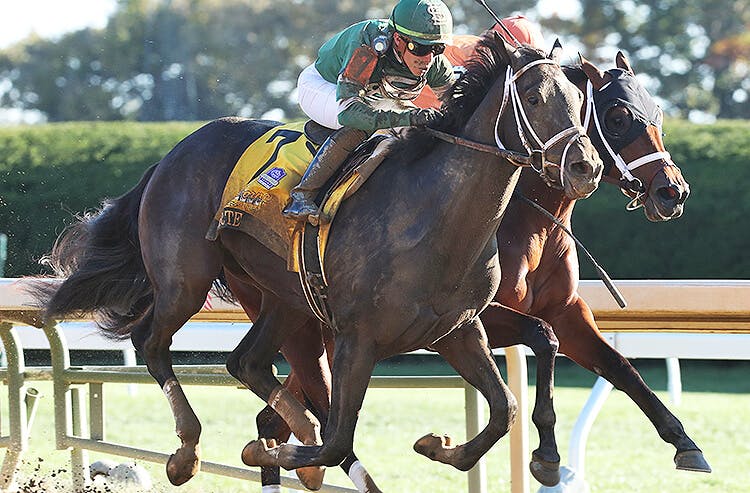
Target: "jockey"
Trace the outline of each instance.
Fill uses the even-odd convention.
[[[335,131],[321,146],[298,185],[291,191],[292,203],[282,211],[287,218],[302,220],[319,212],[314,200],[318,190],[333,174],[352,151],[378,129],[427,125],[442,115],[437,109],[419,109],[411,103],[427,85],[440,95],[452,85],[454,78],[452,66],[442,54],[452,35],[452,16],[447,6],[440,0],[399,0],[389,19],[366,20],[353,25],[335,35],[320,48],[316,62],[303,70],[298,79],[298,95],[301,108],[312,120]]]
[[[544,49],[544,40],[540,28],[521,14],[501,19],[502,24],[511,32],[518,42],[540,49]],[[460,71],[467,60],[474,54],[476,46],[480,38],[473,35],[454,35],[450,44],[446,46],[445,55],[453,66],[455,71]],[[441,104],[437,95],[429,87],[425,87],[419,96],[414,100],[414,104],[421,108],[440,108]],[[492,29],[500,33],[507,43],[515,43],[499,25],[495,24]]]

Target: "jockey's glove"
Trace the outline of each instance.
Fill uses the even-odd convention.
[[[425,109],[416,109],[411,111],[409,116],[410,118],[410,122],[412,126],[427,126],[443,117],[443,113],[437,109],[431,108]]]

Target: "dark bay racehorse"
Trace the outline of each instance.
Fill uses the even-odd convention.
[[[272,371],[272,361],[285,340],[312,319],[296,273],[286,271],[286,262],[251,236],[225,229],[215,243],[203,238],[221,199],[224,183],[247,145],[276,124],[263,121],[220,119],[192,133],[146,173],[137,187],[76,225],[61,237],[49,259],[58,274],[69,276],[46,300],[46,317],[57,318],[79,311],[99,313],[103,329],[113,336],[130,338],[170,403],[181,445],[167,463],[167,473],[172,484],[183,484],[199,470],[201,427],[174,373],[169,350],[173,334],[202,306],[212,283],[223,270],[260,291],[263,299],[253,327],[228,358],[227,370],[280,414],[306,446],[268,446],[265,440],[250,442],[241,455],[246,464],[290,468],[338,464],[350,453],[357,417],[374,364],[387,356],[427,347],[438,351],[488,400],[491,412],[488,425],[478,436],[455,448],[429,436],[418,443],[422,454],[466,471],[506,432],[513,421],[516,407],[490,353],[478,314],[490,301],[500,282],[496,231],[521,171],[496,155],[442,142],[420,130],[408,133],[356,194],[343,204],[332,227],[326,256],[329,304],[336,320],[331,406],[322,441],[318,419],[281,386]],[[511,149],[522,150],[530,142],[546,143],[568,129],[580,130],[580,96],[555,61],[530,48],[511,49],[493,32],[482,40],[482,54],[456,86],[442,128],[485,145],[500,139]],[[602,165],[587,137],[581,135],[546,151],[563,169],[564,188],[572,199],[586,196],[595,190]],[[516,112],[524,110],[529,125],[516,125]],[[537,328],[539,321],[525,316],[521,322]],[[512,89],[512,107],[504,103],[508,88]]]
[[[560,351],[583,367],[604,377],[629,395],[653,423],[661,437],[676,447],[675,463],[678,469],[710,472],[710,468],[695,443],[688,437],[679,421],[647,386],[633,366],[603,339],[586,302],[577,295],[578,260],[575,242],[549,219],[518,196],[512,199],[497,234],[503,277],[494,301],[480,314],[491,348],[499,348],[521,343],[531,347],[538,360],[537,403],[533,418],[542,433],[551,418],[543,416],[549,406],[539,401],[548,399],[548,385],[544,384],[553,364],[558,342]],[[661,130],[661,114],[651,97],[637,80],[627,58],[618,51],[615,68],[604,72],[584,59],[579,67],[564,67],[565,74],[585,93],[584,113],[587,129],[605,164],[604,180],[616,184],[634,200],[629,208],[639,204],[650,221],[664,221],[681,216],[690,187],[664,148]],[[311,326],[284,344],[283,353],[293,369],[285,384],[323,409],[327,406],[326,386],[328,366],[319,328]],[[530,170],[523,170],[516,192],[548,210],[569,230],[575,201],[558,191],[550,191],[539,177]],[[262,436],[288,437],[288,427],[268,408],[257,417]],[[259,296],[229,278],[229,285],[248,313],[252,314],[259,301]],[[550,321],[554,334],[518,324],[518,314],[507,307]],[[357,459],[353,454],[342,465],[347,469]],[[273,471],[264,471],[270,485],[275,479]],[[368,493],[379,491],[365,472],[370,485]],[[546,462],[547,468],[556,469],[556,464]],[[555,457],[557,450],[546,456]]]

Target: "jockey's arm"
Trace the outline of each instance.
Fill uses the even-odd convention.
[[[411,117],[412,110],[390,110],[373,108],[362,96],[354,96],[341,100],[341,105],[344,109],[338,113],[338,121],[342,126],[355,128],[372,133],[377,130],[391,128],[407,126],[411,125]]]

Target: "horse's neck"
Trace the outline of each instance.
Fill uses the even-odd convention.
[[[506,160],[488,153],[456,147],[454,151],[463,155],[462,175],[467,184],[464,188],[470,188],[463,196],[473,203],[485,202],[486,210],[492,212],[487,219],[499,221],[507,205],[519,175],[517,168]],[[461,133],[464,138],[492,146],[496,145],[495,136],[495,127],[503,96],[504,78],[502,75],[489,91],[471,117]],[[515,129],[515,124],[511,115],[505,114],[501,122],[502,127]]]
[[[426,159],[425,171],[433,176],[437,185],[431,191],[434,195],[441,241],[445,242],[447,248],[459,241],[471,256],[472,251],[478,255],[494,236],[520,173],[519,169],[495,155],[452,144],[439,144]],[[494,146],[494,126],[502,96],[502,79],[492,88],[472,116],[461,134],[465,138]]]

